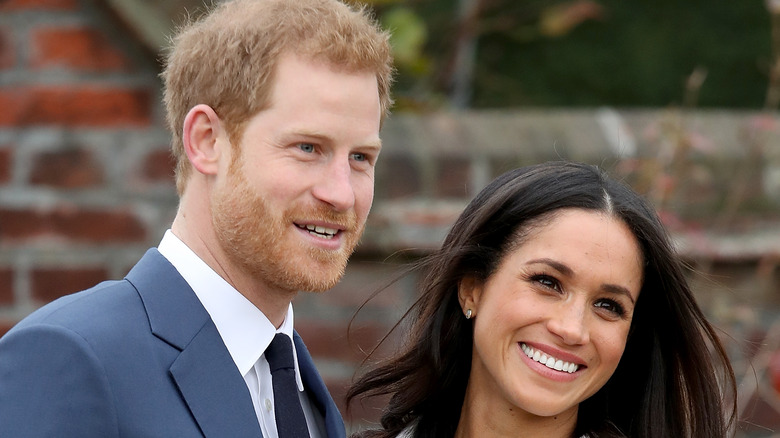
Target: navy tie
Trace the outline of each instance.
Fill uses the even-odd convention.
[[[265,352],[265,356],[269,364],[271,373],[275,406],[275,417],[279,438],[309,438],[309,434],[304,414],[300,402],[295,375],[292,345],[291,340],[287,335],[278,332]]]

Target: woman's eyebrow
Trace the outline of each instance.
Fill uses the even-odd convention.
[[[624,287],[619,285],[609,284],[605,284],[601,287],[604,291],[616,294],[626,296],[630,300],[632,304],[636,304],[634,299],[633,296],[628,289]]]
[[[558,271],[562,274],[567,276],[571,276],[575,273],[572,269],[563,263],[549,258],[541,258],[528,261],[526,264],[544,264],[549,266]]]

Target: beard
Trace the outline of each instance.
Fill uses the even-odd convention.
[[[292,292],[302,291],[319,292],[332,288],[343,277],[348,259],[354,251],[364,229],[365,223],[359,225],[355,212],[338,213],[324,206],[306,208],[300,205],[292,205],[286,210],[271,208],[266,200],[251,189],[242,172],[237,170],[231,173],[231,182],[215,192],[212,201],[212,220],[217,239],[232,265],[249,275],[253,280],[274,288]],[[299,234],[295,224],[307,224],[313,221],[322,221],[340,225],[343,242],[339,250],[329,250],[317,247]]]

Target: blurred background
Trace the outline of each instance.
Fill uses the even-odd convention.
[[[376,0],[368,2],[383,25],[392,31],[398,73],[393,114],[383,128],[384,149],[377,168],[376,198],[365,236],[340,285],[323,295],[300,295],[296,301],[296,324],[338,402],[364,359],[414,300],[416,278],[408,275],[366,302],[402,265],[435,249],[466,202],[494,177],[515,167],[558,158],[597,163],[653,201],[687,263],[698,299],[720,332],[732,357],[739,384],[740,437],[780,437],[780,20],[780,0],[569,0]],[[121,278],[149,246],[156,246],[174,215],[177,202],[160,93],[160,58],[174,25],[203,11],[203,0],[0,0],[0,334],[44,303],[107,279]],[[377,420],[379,402],[352,405],[346,418],[353,429]],[[394,332],[370,360],[392,351],[400,336]]]

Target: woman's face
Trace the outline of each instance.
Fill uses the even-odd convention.
[[[494,412],[499,408],[512,413],[524,412],[533,416],[550,417],[568,413],[567,418],[576,418],[578,404],[598,391],[613,374],[624,350],[634,309],[643,280],[643,259],[635,237],[623,222],[602,213],[576,209],[565,209],[558,212],[540,226],[532,229],[523,243],[504,257],[495,273],[483,285],[468,279],[461,283],[459,295],[464,312],[471,308],[474,316],[474,345],[467,403],[478,403]]]

